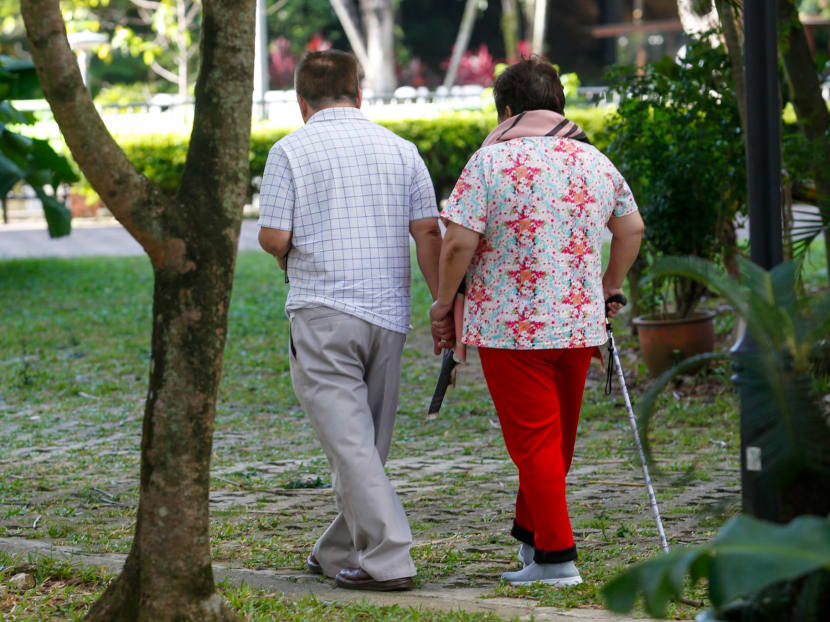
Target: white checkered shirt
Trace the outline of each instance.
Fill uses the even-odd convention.
[[[306,307],[327,306],[358,317],[376,325],[398,332],[408,333],[410,317],[410,221],[438,217],[434,190],[427,169],[415,146],[367,119],[356,107],[326,108],[314,114],[303,127],[279,140],[270,150],[260,189],[259,226],[292,232],[292,247],[287,258],[290,287],[286,305],[287,312]]]

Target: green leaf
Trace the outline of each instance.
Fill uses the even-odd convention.
[[[42,170],[47,170],[51,172],[53,181],[49,183],[53,186],[57,186],[61,183],[69,183],[78,181],[78,177],[70,165],[67,159],[55,152],[47,140],[33,139],[31,149],[32,163],[34,168]]]
[[[701,578],[708,578],[710,599],[718,609],[738,598],[758,591],[774,583],[794,579],[821,568],[830,568],[830,519],[803,515],[785,526],[778,525],[746,516],[741,516],[727,522],[713,541],[699,547],[677,549],[666,555],[661,554],[653,559],[636,565],[611,579],[600,591],[608,609],[624,614],[633,608],[638,593],[643,592],[646,611],[654,617],[664,617],[668,601],[681,598],[684,585],[683,579],[688,573],[694,585]]]
[[[617,575],[602,587],[601,592],[606,608],[617,613],[625,613],[630,611],[634,606],[640,582],[640,565],[625,571]]]
[[[30,116],[23,112],[16,109],[7,101],[0,101],[0,119],[5,123],[27,124],[30,120]]]
[[[19,181],[24,178],[25,174],[23,170],[14,162],[8,158],[0,151],[0,196],[5,197],[15,184]]]
[[[41,189],[35,187],[35,192],[42,203],[50,237],[55,238],[69,235],[71,231],[71,212],[65,205],[46,193]]]
[[[702,555],[701,549],[695,548],[690,549],[677,549],[667,554],[661,554],[647,562],[641,563],[617,575],[601,589],[601,594],[607,608],[618,613],[629,612],[634,606],[638,592],[643,592],[645,610],[654,617],[664,617],[667,603],[672,600],[681,598],[684,586],[684,578],[689,569]]]
[[[811,516],[798,517],[787,525],[781,526],[746,516],[740,516],[728,522],[709,546],[714,554],[709,577],[709,595],[716,609],[739,597],[754,592],[779,581],[796,578],[814,570],[824,567],[830,568],[830,520]]]

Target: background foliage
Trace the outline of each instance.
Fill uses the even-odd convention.
[[[61,185],[78,179],[68,160],[54,151],[48,141],[28,137],[20,133],[20,129],[34,122],[33,115],[15,109],[8,100],[11,96],[22,98],[35,95],[39,88],[34,77],[34,67],[30,62],[13,60],[0,56],[0,197],[5,198],[14,187],[23,182],[31,186],[43,206],[50,236],[57,237],[69,234],[71,225],[71,213],[58,198],[58,190]]]
[[[383,122],[381,124],[416,145],[425,160],[440,198],[447,196],[454,186],[463,167],[496,124],[496,117],[494,112],[463,112],[433,118]],[[128,157],[142,173],[165,189],[172,192],[177,186],[182,173],[186,156],[187,136],[145,134],[119,138],[119,142]],[[596,146],[602,150],[608,146],[606,123],[611,111],[606,108],[575,108],[567,111],[567,116],[583,127]],[[252,185],[262,175],[269,150],[275,142],[293,129],[255,129],[252,133],[250,158]],[[85,194],[94,197],[94,193],[85,178],[81,183]]]
[[[724,227],[732,223],[737,213],[744,208],[746,189],[744,143],[728,57],[722,47],[712,48],[707,37],[689,42],[685,58],[680,64],[667,57],[639,69],[628,66],[617,68],[610,73],[612,87],[622,94],[622,100],[610,128],[613,137],[608,153],[630,185],[638,202],[646,227],[643,250],[648,263],[663,254],[715,258],[724,248]],[[695,283],[684,279],[674,279],[675,298],[680,314],[685,315],[694,307],[703,291]]]

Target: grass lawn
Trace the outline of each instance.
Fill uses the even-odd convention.
[[[16,260],[0,262],[0,526],[0,536],[40,539],[97,552],[127,552],[131,540],[137,496],[140,431],[149,365],[152,274],[146,257],[61,260]],[[439,417],[425,414],[440,363],[431,353],[427,316],[429,296],[421,277],[414,276],[412,325],[404,355],[402,399],[388,470],[411,519],[418,586],[485,586],[492,596],[522,596],[555,607],[601,607],[598,588],[620,568],[658,553],[656,533],[620,394],[603,395],[604,375],[598,367],[591,369],[574,464],[568,479],[570,508],[585,584],[570,588],[513,588],[497,584],[499,573],[517,568],[515,543],[508,535],[518,478],[505,450],[476,356],[459,375],[459,387],[449,393]],[[212,549],[215,560],[234,567],[302,570],[310,546],[335,513],[327,463],[293,394],[288,371],[287,324],[283,311],[286,288],[274,261],[263,253],[249,252],[239,256],[216,424],[212,474]],[[671,546],[707,540],[740,507],[738,417],[729,368],[723,365],[672,386],[661,399],[652,437],[658,467],[655,484]],[[248,588],[224,586],[225,596],[252,620],[367,620],[496,620],[483,614],[448,614],[304,600],[297,602]],[[106,577],[53,564],[40,565],[38,587],[23,596],[0,590],[0,613],[26,620],[77,617],[101,589]],[[635,341],[618,321],[618,343],[634,401],[649,381]],[[22,561],[0,556],[0,585]],[[719,320],[720,347],[726,347],[731,320]],[[672,610],[673,616],[691,618],[696,610],[684,604]],[[698,587],[689,598],[704,600],[703,587]]]

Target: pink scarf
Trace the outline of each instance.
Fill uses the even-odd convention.
[[[550,110],[530,110],[511,117],[499,124],[487,137],[481,147],[486,147],[490,145],[520,137],[535,137],[544,136],[568,138],[590,144],[588,137],[580,127],[560,114]]]

